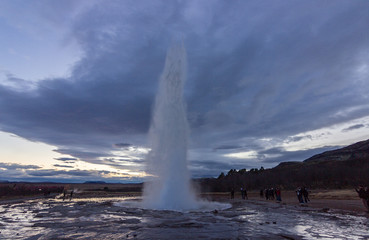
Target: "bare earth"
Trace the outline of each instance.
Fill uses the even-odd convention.
[[[307,204],[299,205],[295,191],[282,191],[282,202],[278,204],[307,207],[310,207],[320,209],[332,209],[356,212],[361,213],[366,211],[361,199],[358,196],[354,189],[346,189],[342,190],[311,190],[309,197],[311,201]],[[84,191],[85,189],[91,188],[91,185],[78,184],[74,186],[77,190],[74,194],[73,199],[80,198],[100,198],[123,197],[139,197],[141,193],[133,192],[124,193],[118,192],[95,191],[93,192]],[[213,201],[229,201],[231,202],[229,193],[202,193],[201,198]],[[20,197],[0,198],[0,204],[11,202],[20,202],[27,199],[44,199],[43,195],[21,198]],[[265,200],[265,198],[261,198],[258,191],[250,191],[248,194],[248,199],[257,201],[273,203],[277,201],[269,200]],[[241,195],[235,192],[235,198],[233,201],[241,200]],[[56,196],[55,194],[51,196]]]
[[[321,209],[334,209],[347,211],[351,211],[359,213],[367,211],[363,205],[362,200],[358,196],[354,189],[347,189],[343,190],[311,190],[309,197],[311,201],[304,205],[309,207]],[[294,206],[301,206],[298,202],[296,194],[294,191],[282,191],[282,204],[286,204]],[[249,192],[249,199],[258,200],[260,201],[261,199],[258,192]],[[267,201],[264,198],[263,201]]]
[[[299,205],[294,191],[282,191],[282,203],[261,198],[256,191],[248,192],[248,200],[242,200],[240,194],[236,193],[235,199],[231,200],[229,193],[212,193],[202,194],[201,198],[209,201],[201,201],[202,207],[197,210],[181,212],[173,211],[146,209],[141,206],[139,193],[121,193],[102,191],[89,192],[82,189],[76,189],[72,200],[62,200],[60,195],[46,199],[40,196],[29,199],[4,199],[0,201],[0,239],[22,239],[33,240],[56,239],[203,239],[369,239],[369,214],[366,213],[361,201],[354,190],[312,190],[310,196],[311,201],[307,204]]]

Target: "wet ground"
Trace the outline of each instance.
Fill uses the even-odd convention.
[[[324,209],[316,209],[250,200],[234,202],[230,205],[211,203],[207,203],[207,210],[199,211],[182,212],[144,209],[138,208],[138,202],[131,199],[81,199],[70,201],[63,201],[54,199],[32,200],[19,203],[0,204],[0,239],[123,239],[369,239],[369,219],[367,213],[360,214],[349,212],[341,212]]]

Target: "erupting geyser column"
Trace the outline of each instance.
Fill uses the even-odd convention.
[[[187,153],[189,129],[186,114],[185,106],[183,100],[183,88],[186,76],[186,53],[183,44],[170,48],[167,55],[163,72],[160,78],[159,89],[156,98],[149,134],[149,138],[151,149],[147,161],[147,172],[154,177],[149,183],[145,184],[144,191],[144,198],[143,202],[146,207],[157,209],[164,209],[181,210],[197,208],[195,196],[191,188],[190,180],[190,176],[187,165]]]

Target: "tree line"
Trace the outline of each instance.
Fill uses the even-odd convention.
[[[249,170],[243,169],[238,170],[232,169],[226,174],[222,173],[216,178],[207,178],[199,180],[200,186],[202,191],[219,192],[230,191],[232,188],[237,190],[243,187],[252,190],[258,190],[270,187],[279,187],[283,189],[296,189],[297,186],[306,186],[312,189],[316,188],[330,189],[351,188],[360,185],[369,186],[369,158],[365,157],[339,161],[335,160],[315,161],[293,162],[284,162],[273,168],[269,169],[265,169],[261,166],[259,169],[255,168]]]

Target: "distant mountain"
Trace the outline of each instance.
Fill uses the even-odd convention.
[[[283,162],[271,169],[251,169],[250,171],[240,170],[238,171],[234,169],[229,171],[226,175],[221,175],[216,179],[204,179],[200,180],[200,184],[203,190],[210,191],[229,191],[231,188],[238,189],[243,186],[250,189],[262,189],[262,188],[279,186],[286,189],[295,189],[296,187],[304,185],[310,188],[339,188],[354,187],[358,185],[369,185],[369,140],[366,140],[338,149],[321,153],[313,156],[301,162]]]
[[[106,182],[104,181],[85,181],[84,184],[106,184]]]
[[[314,156],[304,161],[305,162],[326,161],[342,161],[360,159],[369,159],[369,140],[365,140],[367,141],[361,141],[343,148],[335,150],[325,152],[321,154],[314,155]]]

